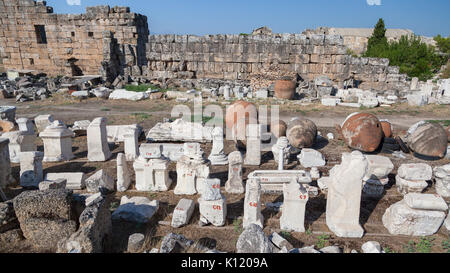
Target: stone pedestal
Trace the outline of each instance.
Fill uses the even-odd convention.
[[[42,161],[45,155],[41,152],[21,152],[20,155],[20,185],[23,187],[32,187],[37,188],[39,187],[39,183],[43,181],[43,174]]]
[[[217,200],[209,201],[203,200],[203,197],[198,199],[199,204],[200,218],[200,222],[205,225],[210,224],[218,227],[220,226],[224,226],[226,222],[227,209],[226,200],[225,196],[221,196],[221,198]]]
[[[261,125],[257,124],[249,124],[247,127],[246,136],[247,134],[247,149],[245,158],[244,163],[246,165],[256,166],[260,166],[261,164],[261,135],[262,129]]]
[[[450,164],[448,164],[440,167],[436,167],[434,170],[436,182],[436,190],[439,195],[445,198],[449,198],[450,196]]]
[[[92,162],[103,162],[108,160],[112,155],[108,145],[106,128],[107,118],[97,118],[92,121],[87,130],[88,152],[88,160]]]
[[[239,151],[235,151],[230,154],[228,158],[229,161],[228,180],[225,185],[225,189],[227,193],[237,194],[241,194],[245,192],[245,188],[243,183],[242,174],[242,169],[243,159],[241,154]]]
[[[9,140],[4,138],[0,138],[0,189],[3,188],[9,184],[11,180],[11,167],[9,153]]]
[[[39,115],[34,119],[35,123],[36,126],[39,133],[44,131],[46,128],[46,127],[51,125],[54,121],[54,119],[52,115]]]
[[[169,177],[168,169],[170,161],[163,158],[151,159],[147,159],[141,156],[135,160],[133,165],[136,175],[136,189],[139,191],[158,191],[160,192],[169,190],[172,181]]]
[[[404,195],[411,193],[422,193],[428,186],[427,180],[428,181],[432,179],[432,168],[428,164],[420,163],[414,163],[410,164],[403,164],[399,167],[396,178],[396,183],[398,192]]]
[[[124,150],[127,161],[134,161],[139,155],[139,135],[141,131],[136,127],[129,127],[125,132],[123,136],[124,140]]]
[[[72,142],[73,132],[66,127],[61,121],[56,121],[49,126],[39,135],[42,139],[44,143],[44,162],[54,162],[69,161],[74,158],[72,151]]]
[[[367,196],[375,198],[379,198],[383,196],[384,192],[384,188],[389,182],[388,176],[394,168],[392,161],[388,157],[373,155],[365,155],[368,162],[368,171],[365,176],[363,180],[364,181],[363,188],[363,193]]]
[[[292,180],[291,183],[284,185],[284,199],[282,209],[282,215],[280,221],[280,230],[299,232],[305,232],[304,222],[305,216],[306,204],[309,199],[308,193],[305,187],[297,182],[296,180]]]
[[[205,179],[209,178],[210,168],[210,162],[203,158],[203,152],[200,147],[199,143],[185,143],[184,148],[184,155],[178,160],[176,170],[177,168],[177,184],[174,193],[177,195],[194,195],[198,193],[201,193],[204,186]]]
[[[228,163],[228,158],[226,154],[224,152],[224,141],[223,128],[219,127],[215,127],[212,133],[213,141],[213,145],[211,153],[208,159],[211,161],[211,165],[227,165]]]
[[[21,119],[17,119],[16,121],[17,125],[18,123],[19,131],[29,134],[35,135],[34,125],[32,121],[26,118],[19,118]]]
[[[328,189],[326,213],[326,222],[329,229],[339,237],[354,238],[362,238],[364,231],[359,222],[363,179],[368,171],[368,162],[364,155],[358,151],[351,153],[343,153],[341,164],[332,169]]]
[[[258,225],[263,228],[264,219],[261,210],[261,187],[259,178],[253,178],[247,180],[245,200],[244,203],[244,214],[243,225],[244,229],[248,227],[252,224]]]
[[[26,132],[16,131],[11,132],[2,133],[2,138],[6,138],[9,139],[9,147],[10,161],[13,163],[20,163],[20,156],[19,156],[21,152],[28,152],[37,150],[36,139],[36,135],[32,134],[27,134]]]

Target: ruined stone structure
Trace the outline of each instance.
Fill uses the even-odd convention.
[[[321,75],[326,75],[339,84],[350,78],[363,82],[360,88],[392,89],[405,79],[405,75],[399,75],[399,67],[390,67],[388,59],[366,58],[355,58],[348,55],[346,38],[332,33],[322,34],[313,33],[301,34],[273,34],[268,29],[262,28],[253,35],[208,35],[204,36],[184,35],[150,35],[146,16],[130,12],[130,8],[104,6],[88,7],[85,14],[54,14],[52,8],[47,6],[45,1],[19,0],[0,0],[0,56],[6,69],[27,69],[46,73],[51,76],[64,75],[102,75],[104,79],[113,82],[118,75],[160,80],[200,80],[207,79],[237,81],[249,85],[255,89],[271,85],[274,81],[287,76],[294,78],[298,75],[305,80],[311,80]]]
[[[320,27],[314,30],[307,30],[302,33],[307,35],[314,34],[338,35],[342,36],[344,41],[344,45],[350,49],[357,54],[361,54],[365,52],[367,48],[369,38],[372,36],[374,29],[372,28],[344,28],[324,27]],[[413,31],[406,29],[386,29],[386,38],[390,41],[399,41],[402,36],[406,36],[410,37],[414,35]],[[430,45],[437,45],[433,38],[429,37],[420,36],[421,40]]]
[[[203,36],[181,35],[150,35],[147,48],[148,68],[144,73],[147,77],[157,79],[213,79],[240,80],[252,82],[262,79],[273,81],[277,80],[284,76],[293,76],[297,73],[305,80],[312,80],[321,75],[326,75],[335,81],[342,82],[349,78],[353,75],[355,79],[364,82],[367,87],[382,88],[387,83],[394,85],[405,79],[405,75],[399,75],[399,67],[389,67],[389,59],[367,58],[358,58],[347,55],[347,49],[341,36],[317,34],[306,35],[300,34],[273,34],[271,35],[217,35]],[[263,87],[256,84],[251,87],[258,88]]]
[[[99,75],[103,67],[111,70],[110,63],[114,63],[114,70],[109,73],[129,73],[135,67],[146,63],[144,47],[148,37],[147,17],[135,13],[131,13],[129,8],[104,6],[88,7],[85,14],[53,14],[53,7],[47,7],[45,1],[38,2],[30,0],[0,0],[0,57],[3,61],[4,69],[28,69],[46,73],[53,76],[62,75]]]

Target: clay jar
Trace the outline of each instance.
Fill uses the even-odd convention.
[[[251,103],[244,101],[237,101],[233,104],[227,108],[226,117],[225,116],[226,127],[230,130],[235,132],[234,136],[235,140],[246,141],[246,128],[248,124],[253,123],[257,124],[258,116],[257,109],[255,105]]]
[[[276,81],[275,86],[275,97],[279,99],[286,99],[290,100],[294,98],[295,91],[296,87],[296,83],[290,80],[283,80],[285,79]]]
[[[364,152],[373,152],[377,150],[380,145],[383,138],[383,132],[381,123],[377,117],[371,114],[365,113],[355,113],[347,117],[341,128],[341,132],[340,132],[346,143],[350,148]]]

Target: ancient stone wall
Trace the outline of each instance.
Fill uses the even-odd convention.
[[[102,63],[104,59],[104,54],[109,55],[103,50],[110,48],[110,44],[104,45],[104,39],[106,34],[106,44],[111,42],[110,35],[115,39],[117,49],[115,53],[122,66],[118,69],[125,74],[130,73],[133,67],[146,64],[145,51],[145,45],[149,34],[148,30],[147,17],[135,13],[131,13],[128,7],[117,7],[111,8],[107,6],[87,7],[86,14],[54,14],[52,8],[47,6],[45,1],[38,2],[30,0],[0,0],[0,56],[6,69],[29,69],[46,73],[53,76],[60,75],[97,75],[101,73]]]
[[[323,35],[313,34],[309,35],[295,34],[274,34],[270,35],[215,35],[203,36],[181,35],[150,35],[147,56],[149,63],[148,68],[143,71],[144,75],[156,79],[214,79],[245,80],[253,83],[252,87],[261,87],[265,84],[283,77],[297,73],[305,80],[311,80],[321,75],[326,75],[335,81],[341,83],[353,76],[357,80],[363,81],[364,87],[370,88],[383,89],[391,88],[404,80],[405,76],[399,74],[399,67],[389,67],[389,60],[373,58],[356,58],[346,55],[347,51],[343,38],[339,35]],[[262,80],[263,84],[257,84]]]

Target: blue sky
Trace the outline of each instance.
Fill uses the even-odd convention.
[[[278,33],[300,33],[306,29],[321,26],[346,27],[373,27],[379,18],[383,18],[388,28],[404,28],[413,30],[417,35],[434,36],[438,34],[445,36],[450,36],[450,0],[257,0],[130,0],[47,0],[47,5],[54,6],[54,13],[85,13],[85,6],[105,5],[116,6],[130,6],[132,11],[146,15],[149,20],[149,26],[151,34],[195,34],[199,35],[212,34],[230,34],[249,33],[255,28],[266,25]],[[80,5],[68,5],[69,2],[80,3]]]

